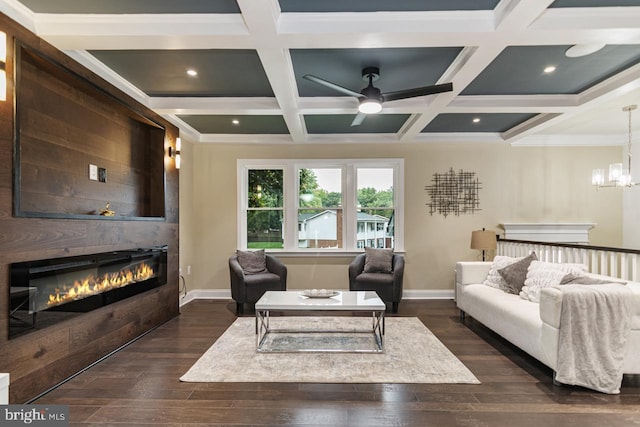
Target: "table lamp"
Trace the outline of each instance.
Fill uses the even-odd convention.
[[[470,248],[482,251],[482,261],[485,261],[485,251],[490,250],[496,250],[497,246],[496,232],[490,230],[486,230],[483,228],[482,230],[478,230],[472,231],[471,241]]]

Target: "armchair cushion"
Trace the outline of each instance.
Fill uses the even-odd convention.
[[[365,250],[365,258],[364,273],[391,273],[393,270],[392,264],[393,254],[392,249],[381,249],[366,247]]]
[[[248,275],[259,274],[263,273],[268,272],[266,262],[266,255],[264,249],[253,251],[247,251],[237,250],[238,262],[242,268],[243,272]]]
[[[368,284],[371,286],[377,286],[381,285],[392,286],[393,284],[393,275],[386,273],[364,273],[364,272],[357,276],[355,280],[356,284]]]

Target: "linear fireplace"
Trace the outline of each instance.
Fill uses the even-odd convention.
[[[10,273],[11,282],[9,312],[9,339],[85,313],[157,287],[167,283],[167,247],[162,247],[117,251],[87,255],[15,263],[11,264]]]

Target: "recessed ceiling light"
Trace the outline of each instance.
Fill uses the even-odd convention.
[[[188,69],[186,72],[188,76],[194,77],[198,75],[198,72],[196,70],[192,69]]]
[[[480,118],[476,117],[474,118],[473,118],[472,122],[474,123],[478,123],[480,122]]]
[[[233,125],[239,125],[240,121],[237,119],[232,119],[232,121],[231,121]]]
[[[607,45],[604,43],[590,43],[586,44],[577,44],[569,48],[565,51],[565,55],[572,58],[577,57],[585,56],[596,52],[600,50]]]
[[[552,73],[556,70],[556,66],[552,65],[548,65],[550,66],[546,66],[543,71],[547,74]]]

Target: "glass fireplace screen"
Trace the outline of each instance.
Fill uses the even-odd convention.
[[[11,265],[10,309],[9,338],[32,330],[41,328],[73,316],[78,313],[85,313],[167,283],[167,251],[165,247],[146,249],[139,249],[15,263]]]

